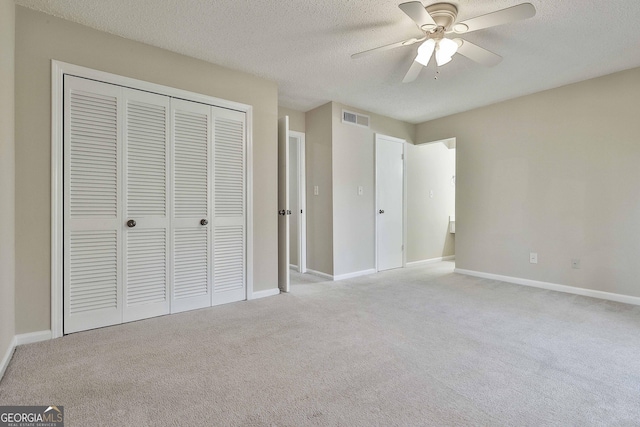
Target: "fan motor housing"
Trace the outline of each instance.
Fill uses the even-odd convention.
[[[452,4],[446,3],[437,3],[426,7],[426,11],[428,12],[439,27],[443,27],[444,29],[449,30],[451,25],[455,22],[457,15],[458,11],[456,7]]]

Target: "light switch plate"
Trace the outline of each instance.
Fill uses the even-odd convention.
[[[363,186],[358,186],[357,190],[357,194],[360,196],[364,195],[363,194]]]
[[[530,255],[530,263],[535,264],[539,263],[538,262],[538,254],[534,252],[531,252]]]
[[[317,196],[319,195],[319,188],[318,186],[314,186],[314,195]]]

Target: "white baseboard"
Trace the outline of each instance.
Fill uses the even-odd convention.
[[[356,272],[339,275],[333,276],[334,281],[347,279],[376,273],[376,269],[367,269],[369,270],[358,271]]]
[[[307,268],[306,273],[310,274],[323,278],[330,280],[334,280],[334,276],[324,273],[310,269],[308,269]]]
[[[299,267],[298,266],[293,264],[289,264],[289,268],[295,270],[295,271],[299,271]]]
[[[0,380],[2,379],[12,357],[16,347],[20,345],[28,344],[52,339],[52,333],[50,329],[46,331],[41,331],[30,333],[16,335],[11,342],[4,356],[0,362]]]
[[[11,341],[9,346],[4,356],[0,362],[0,379],[1,381],[12,357],[15,350],[16,344],[16,338],[14,337]]]
[[[16,345],[22,345],[27,344],[44,341],[52,339],[52,334],[51,330],[46,330],[44,331],[40,331],[29,333],[16,335],[15,339],[16,341]]]
[[[258,299],[272,296],[279,295],[280,293],[280,289],[276,288],[272,289],[254,292],[252,294],[252,298],[250,299]]]
[[[435,258],[409,262],[406,263],[406,267],[411,267],[425,265],[444,261],[455,260],[455,255],[450,256],[440,257]]]
[[[510,283],[567,293],[596,298],[634,305],[640,305],[640,297],[637,297],[614,293],[588,289],[558,284],[527,279],[500,275],[456,268],[453,272],[476,277],[502,281]]]

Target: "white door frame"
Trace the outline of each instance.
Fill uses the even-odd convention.
[[[406,196],[407,192],[407,173],[406,168],[407,164],[406,147],[407,141],[403,139],[398,138],[376,133],[375,136],[375,143],[378,144],[378,139],[383,139],[400,143],[402,144],[403,152],[403,208],[403,224],[402,239],[403,243],[402,264],[402,268],[406,267],[407,239],[407,200]],[[375,228],[374,232],[375,236],[374,242],[375,266],[375,271],[380,271],[378,267],[378,215],[377,213],[379,209],[378,204],[378,195],[377,191],[378,187],[378,172],[377,159],[375,155],[376,151],[374,145],[374,163],[375,175],[374,179],[375,209],[374,213],[375,217]]]
[[[306,208],[306,180],[305,133],[290,130],[289,132],[290,138],[296,138],[298,146],[298,193],[298,197],[301,213],[299,218],[298,225],[298,269],[300,273],[304,273],[307,271],[306,248],[306,217],[307,213]]]
[[[52,145],[51,162],[51,338],[57,338],[63,336],[63,261],[64,257],[63,212],[63,105],[64,96],[63,83],[64,75],[68,74],[122,86],[131,87],[172,97],[185,99],[246,113],[246,161],[245,165],[246,193],[246,299],[253,299],[253,169],[253,143],[252,139],[253,119],[253,107],[249,105],[221,99],[188,91],[160,85],[58,61],[52,60],[51,86],[52,90],[51,105],[52,116],[51,127],[51,141]]]

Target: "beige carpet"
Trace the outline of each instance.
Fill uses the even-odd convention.
[[[198,426],[202,425],[291,426],[378,426],[455,425],[571,426],[606,425],[640,425],[640,308],[632,306],[452,274],[452,263],[441,263],[429,267],[409,268],[350,280],[294,286],[290,294],[158,318],[66,336],[56,340],[19,347],[0,385],[0,404],[64,405],[67,426]]]
[[[305,285],[324,282],[328,280],[308,273],[303,274],[293,270],[290,270],[290,282],[292,286],[297,285]]]

